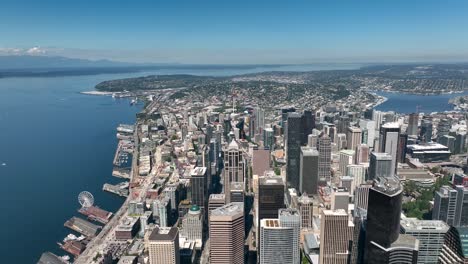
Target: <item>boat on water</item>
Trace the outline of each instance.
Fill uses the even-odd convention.
[[[4,166],[8,165],[5,163],[0,164],[3,166]]]
[[[136,98],[134,99],[132,99],[130,103],[130,105],[135,105],[138,101],[138,99]]]

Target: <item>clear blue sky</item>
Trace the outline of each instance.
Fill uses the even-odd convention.
[[[32,47],[39,46],[38,53],[96,59],[104,58],[127,61],[198,63],[286,63],[388,61],[414,61],[418,60],[435,61],[468,61],[468,1],[434,0],[345,0],[341,1],[308,0],[300,1],[290,0],[274,1],[234,0],[140,1],[66,0],[54,1],[48,0],[20,1],[2,0],[0,7],[0,53],[23,52]]]

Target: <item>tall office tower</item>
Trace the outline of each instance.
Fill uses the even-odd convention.
[[[435,199],[433,213],[433,219],[445,221],[448,224],[454,226],[461,226],[465,227],[468,226],[468,188],[462,185],[458,185],[453,188],[449,186],[442,186],[440,190],[435,194]]]
[[[353,178],[354,182],[354,186],[358,186],[365,182],[366,172],[366,168],[363,164],[359,164],[357,165],[348,165],[346,171],[346,175],[350,176]]]
[[[354,197],[354,207],[357,208],[361,208],[367,211],[368,205],[369,189],[373,186],[370,184],[362,184],[360,185],[356,185]]]
[[[180,202],[178,185],[173,185],[167,184],[163,191],[164,196],[169,198],[170,200],[171,209],[176,210],[177,210],[178,204]]]
[[[354,193],[355,186],[353,177],[351,176],[340,176],[339,179],[339,187],[346,190],[352,194]]]
[[[345,210],[323,210],[321,215],[320,234],[320,264],[346,264],[348,263],[350,243],[353,238],[353,232],[354,224],[349,220],[349,216]]]
[[[328,131],[327,135],[328,134],[332,143],[333,141],[334,143],[337,134],[336,132],[337,130],[335,126],[329,126]]]
[[[464,152],[466,148],[466,132],[462,131],[464,132],[456,132],[455,137],[455,144],[453,153],[455,154],[459,154]]]
[[[315,114],[313,111],[309,110],[304,110],[303,113],[302,120],[303,134],[303,138],[302,142],[303,144],[307,142],[307,139],[308,135],[312,133],[312,131],[315,127]]]
[[[337,191],[333,191],[331,199],[331,209],[334,210],[342,209],[346,211],[347,213],[350,198],[350,194],[348,191],[338,190]]]
[[[451,123],[449,119],[445,119],[445,118],[440,120],[437,126],[437,140],[439,143],[440,138],[446,135],[448,135],[451,127]]]
[[[263,109],[259,107],[255,107],[257,108],[254,108],[254,112],[256,128],[255,127],[256,133],[261,133],[263,128],[265,127],[265,113]]]
[[[260,148],[256,146],[254,148],[253,146],[252,159],[252,174],[255,175],[263,175],[265,171],[270,170],[270,152],[269,148]]]
[[[224,153],[224,180],[223,184],[224,188],[224,192],[226,195],[227,200],[230,193],[229,187],[231,182],[244,182],[245,178],[244,171],[245,173],[244,163],[244,159],[242,153],[239,149],[238,143],[233,139]]]
[[[283,129],[285,128],[285,124],[287,121],[289,113],[294,112],[297,110],[293,107],[286,107],[281,109],[281,122],[280,124]]]
[[[294,232],[293,228],[281,226],[279,219],[262,219],[260,222],[260,231],[259,264],[273,264],[294,263],[293,256],[293,248]]]
[[[300,253],[300,239],[301,221],[301,217],[297,209],[289,208],[279,209],[278,215],[279,223],[280,221],[280,226],[292,228],[293,230],[292,250],[293,254],[293,262],[298,264],[301,262]]]
[[[455,137],[448,135],[444,135],[440,137],[438,137],[438,142],[443,145],[447,147],[453,153],[454,153],[455,147]]]
[[[337,133],[347,133],[347,130],[350,124],[350,121],[348,116],[340,116],[338,120]]]
[[[149,261],[150,264],[180,264],[179,241],[179,233],[178,228],[174,227],[168,227],[164,228],[160,227],[156,227],[152,232],[149,237],[148,241]]]
[[[299,211],[301,218],[301,228],[304,229],[308,230],[312,230],[313,226],[312,222],[313,220],[313,198],[309,197],[307,193],[303,193],[298,199],[298,205]]]
[[[406,235],[400,235],[400,218],[401,212],[402,190],[399,179],[395,177],[393,178],[385,178],[381,177],[374,181],[374,185],[369,191],[366,233],[366,240],[364,260],[364,264],[383,263],[403,263],[414,264],[417,262],[418,247],[418,240],[413,237]]]
[[[373,111],[373,115],[372,119],[375,123],[375,130],[378,131],[379,131],[381,126],[384,119],[384,116],[385,112],[377,111]]]
[[[318,139],[319,136],[316,134],[309,134],[308,137],[308,141],[307,146],[312,148],[317,149]]]
[[[421,139],[425,142],[432,142],[433,127],[432,120],[428,119],[423,119],[421,122],[421,128],[420,133]]]
[[[303,138],[303,127],[302,121],[303,119],[301,115],[297,113],[289,113],[288,118],[287,130],[286,139],[286,153],[287,171],[286,175],[287,179],[287,185],[297,190],[299,187],[299,183],[300,149]]]
[[[439,263],[444,264],[461,264],[468,263],[468,255],[465,248],[468,248],[468,240],[466,239],[468,235],[468,227],[457,227],[451,226],[445,238],[445,242],[439,259]]]
[[[351,150],[355,150],[357,146],[361,144],[362,142],[362,131],[360,128],[354,127],[348,127],[347,134],[347,149]]]
[[[319,185],[323,186],[327,184],[327,182],[331,181],[331,175],[330,171],[331,163],[331,144],[329,136],[325,134],[322,134],[319,138],[318,142],[319,160]]]
[[[401,228],[401,233],[404,234],[410,235],[414,237],[419,240],[418,264],[438,264],[440,254],[442,250],[444,243],[445,236],[449,229],[449,226],[445,222],[438,220],[419,220],[415,218],[405,218],[407,219],[402,219],[400,224]]]
[[[340,151],[339,162],[339,169],[341,173],[341,175],[345,175],[347,166],[353,164],[354,162],[355,151],[353,150],[342,150]]]
[[[244,204],[242,203],[231,203],[216,209],[211,212],[209,227],[210,247],[210,264],[223,264],[227,263],[240,264],[244,263]]]
[[[204,208],[205,210],[207,207],[207,203],[206,205],[208,195],[207,188],[207,171],[206,167],[196,167],[192,170],[191,175],[190,181],[191,189],[191,200],[193,205],[197,205]]]
[[[299,190],[301,193],[306,192],[310,194],[317,194],[318,185],[319,177],[318,172],[319,158],[319,154],[317,150],[313,148],[309,147],[301,147],[300,160],[300,169],[299,186]]]
[[[366,227],[365,229],[367,214],[367,210],[360,208],[356,208],[353,212],[353,222],[354,226],[353,235],[353,239],[351,249],[350,264],[359,264],[363,263],[365,245],[366,231]]]
[[[169,212],[171,207],[170,200],[168,197],[157,199],[153,201],[152,207],[153,211],[153,217],[156,221],[157,224],[161,227],[166,227],[170,225],[171,220],[168,213]]]
[[[355,151],[356,151],[355,156],[355,164],[366,163],[370,162],[369,161],[369,155],[370,151],[368,146],[364,144],[359,144],[361,145],[356,146]]]
[[[194,204],[189,210],[182,220],[182,225],[181,236],[182,236],[191,241],[195,242],[197,248],[201,248],[203,239],[202,233],[203,231],[203,218],[200,207]]]
[[[370,157],[369,172],[369,180],[373,180],[378,178],[379,177],[383,177],[390,178],[394,176],[394,172],[392,169],[392,156],[386,153],[384,153],[372,152]]]
[[[263,130],[263,144],[264,146],[269,148],[270,150],[274,150],[274,132],[272,128],[268,127]]]
[[[260,219],[269,218],[278,218],[278,210],[285,207],[284,200],[285,202],[285,192],[284,194],[285,187],[283,181],[281,177],[273,176],[274,177],[265,176],[259,178],[258,206],[258,227]]]
[[[406,161],[406,154],[407,150],[406,148],[408,140],[408,135],[406,134],[401,134],[400,133],[399,138],[397,153],[397,162],[401,163],[405,163]]]
[[[336,144],[338,148],[338,150],[342,150],[347,148],[347,141],[346,134],[337,134],[337,140]]]
[[[434,205],[432,215],[432,219],[437,220],[441,220],[452,226],[455,225],[455,219],[457,204],[457,191],[450,186],[442,186],[438,192],[437,190],[435,194]]]
[[[380,141],[379,152],[384,152],[390,154],[392,157],[392,165],[391,163],[392,172],[396,172],[397,160],[398,146],[400,130],[400,125],[395,122],[390,123],[386,123],[381,126],[380,131]]]
[[[366,144],[373,149],[374,145],[376,126],[376,122],[372,120],[365,120],[361,119],[360,121],[359,119],[359,126],[363,131],[366,130],[367,132],[367,139],[365,142],[363,139],[362,143]]]
[[[408,123],[407,134],[411,136],[417,136],[418,134],[418,126],[419,114],[417,113],[413,113],[409,115]]]

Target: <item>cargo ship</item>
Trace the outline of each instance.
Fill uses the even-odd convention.
[[[88,220],[95,221],[99,222],[103,224],[107,224],[112,216],[113,214],[96,206],[93,206],[89,207],[82,207],[77,211],[88,218]]]

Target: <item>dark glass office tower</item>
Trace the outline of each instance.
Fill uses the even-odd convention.
[[[365,252],[364,257],[364,263],[368,264],[381,263],[416,263],[418,250],[418,242],[414,237],[406,235],[400,235],[400,222],[402,195],[402,189],[398,178],[382,178],[376,180],[373,187],[369,191],[369,199],[367,215]]]
[[[313,128],[315,128],[315,112],[314,112],[310,110],[304,110],[302,118],[303,134],[302,143],[303,145],[307,143],[307,139],[308,135],[312,133]]]
[[[287,121],[286,142],[287,168],[287,186],[297,189],[299,188],[300,148],[302,143],[303,137],[303,116],[298,113],[289,113]]]

